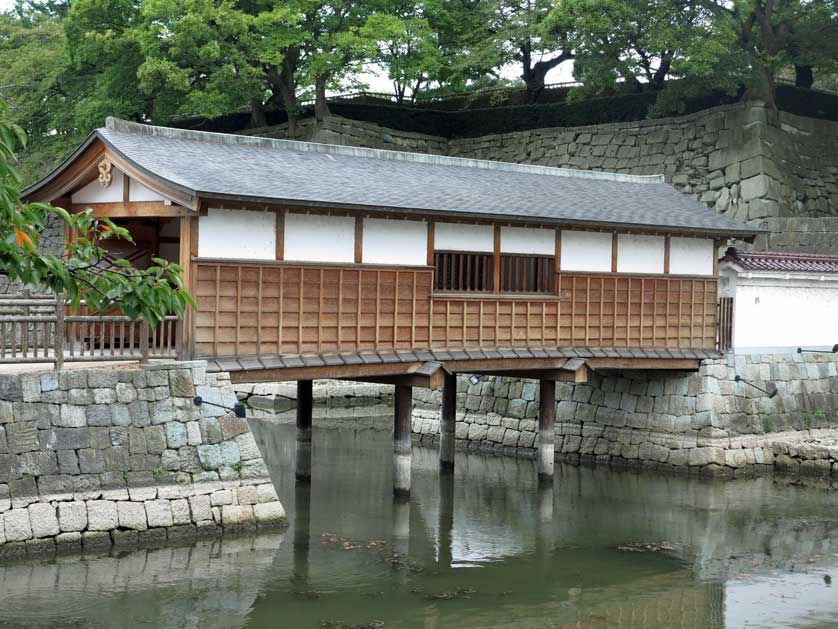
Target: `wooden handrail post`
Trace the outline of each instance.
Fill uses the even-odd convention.
[[[149,357],[149,336],[150,330],[148,322],[145,320],[141,320],[139,328],[139,347],[141,356],[140,361],[143,364],[148,363]]]
[[[27,356],[29,351],[29,321],[24,321],[20,327],[20,343],[23,356]],[[22,298],[27,301],[31,296],[31,292],[29,288],[24,288],[21,292]],[[31,313],[30,305],[25,305],[22,312],[23,316],[28,317]],[[37,333],[33,328],[33,334],[35,334],[36,348],[37,346]],[[12,343],[16,343],[18,341],[12,336]]]
[[[55,310],[55,316],[56,318],[54,332],[54,368],[57,372],[63,368],[64,358],[65,334],[65,326],[66,304],[63,292],[56,293]]]

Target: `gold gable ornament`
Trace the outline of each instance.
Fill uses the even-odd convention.
[[[98,179],[103,188],[108,188],[112,182],[112,175],[113,163],[108,159],[104,159],[98,163],[98,168],[99,174]]]

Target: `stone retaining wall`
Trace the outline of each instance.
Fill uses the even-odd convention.
[[[580,169],[639,174],[663,174],[677,189],[736,220],[766,227],[771,233],[758,239],[755,247],[829,253],[838,248],[838,122],[805,118],[741,103],[710,109],[685,116],[581,127],[557,127],[490,135],[474,138],[450,138],[395,130],[374,124],[333,116],[317,124],[312,118],[301,122],[300,138],[310,141]],[[248,130],[247,134],[284,138],[287,129],[284,125]]]
[[[119,368],[99,368],[0,375],[0,554],[31,554],[59,550],[190,537],[245,527],[275,525],[284,521],[285,515],[246,420],[211,405],[195,406],[192,399],[197,394],[205,400],[232,407],[236,399],[226,374],[207,374],[205,361]]]
[[[313,395],[314,405],[312,413],[314,419],[337,420],[370,418],[391,415],[394,394],[392,386],[328,380],[320,380],[313,383]],[[235,383],[233,387],[239,399],[245,402],[253,409],[281,414],[296,408],[296,400],[297,394],[296,383],[277,382],[277,383]]]
[[[593,374],[587,384],[557,383],[556,450],[558,460],[724,475],[771,468],[829,473],[838,451],[831,440],[838,437],[838,357],[831,354],[780,354],[772,355],[739,355],[703,362],[699,372],[632,372]],[[497,377],[472,385],[465,379],[459,379],[457,439],[458,447],[532,457],[537,440],[538,386],[532,381]],[[439,425],[440,391],[415,389],[414,430],[420,443],[435,444]],[[779,394],[773,399],[734,379],[736,373],[762,387],[768,382],[775,382]]]

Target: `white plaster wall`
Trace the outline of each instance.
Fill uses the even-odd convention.
[[[434,228],[434,250],[447,250],[481,252],[494,252],[494,227],[490,225],[477,225],[450,223],[442,223],[436,222]]]
[[[199,217],[198,241],[198,256],[208,258],[229,258],[263,260],[274,260],[276,256],[276,216],[273,212],[218,209],[210,208],[206,216]]]
[[[104,188],[97,178],[71,195],[71,200],[73,204],[116,202],[121,202],[123,198],[123,182],[124,174],[116,168],[112,168],[112,180],[110,186]]]
[[[588,232],[563,230],[561,238],[561,252],[560,269],[567,271],[600,272],[611,272],[611,264],[612,234],[603,232]]]
[[[665,238],[661,236],[626,234],[618,234],[617,271],[623,273],[664,273]]]
[[[791,282],[772,282],[773,285],[743,284],[747,279],[739,275],[734,304],[734,349],[738,351],[747,348],[787,348],[794,351],[798,346],[809,347],[831,346],[838,342],[838,282],[808,283],[802,285]]]
[[[427,265],[427,223],[422,221],[414,221],[364,218],[363,227],[362,262],[373,264],[419,265]]]
[[[355,247],[355,218],[350,216],[333,216],[313,214],[287,213],[285,217],[284,244],[284,258],[289,261],[353,263]]]
[[[501,227],[500,251],[506,253],[548,255],[555,255],[555,230],[547,229],[516,227]]]
[[[670,274],[689,275],[713,275],[714,259],[716,254],[713,240],[696,238],[672,237],[670,241]]]
[[[132,179],[130,182],[129,191],[129,201],[163,201],[165,198],[137,181]]]

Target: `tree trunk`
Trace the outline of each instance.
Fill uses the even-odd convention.
[[[267,120],[264,105],[260,100],[254,100],[251,104],[251,115],[250,124],[252,128],[255,128],[267,126]]]
[[[330,113],[328,103],[326,96],[326,89],[327,77],[322,76],[315,79],[315,117],[318,123],[322,122]]]
[[[650,81],[651,87],[656,90],[663,89],[666,77],[671,67],[672,55],[668,53],[662,56],[659,67],[658,68],[653,75]]]
[[[801,65],[795,64],[795,86],[803,88],[811,88],[814,82],[814,74],[812,65]]]
[[[760,101],[764,102],[765,106],[771,109],[776,109],[776,105],[774,95],[775,88],[774,77],[774,72],[770,65],[755,59],[752,62],[752,79],[751,84],[745,92],[744,99],[749,102]]]
[[[539,61],[534,64],[530,65],[531,58],[528,47],[522,49],[522,58],[523,68],[522,77],[525,83],[528,103],[536,103],[545,86],[547,73],[565,61],[573,58],[573,54],[566,51],[561,52],[561,54],[551,59]]]
[[[297,136],[299,113],[296,94],[296,81],[295,76],[299,54],[298,50],[290,49],[284,57],[282,63],[279,67],[272,65],[265,67],[272,94],[271,100],[277,108],[283,109],[287,112],[288,124],[287,138],[294,140]]]
[[[523,77],[526,87],[527,99],[527,103],[533,103],[537,102],[539,96],[545,85],[547,69],[539,68],[537,64],[530,68],[525,68]]]

